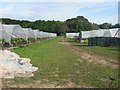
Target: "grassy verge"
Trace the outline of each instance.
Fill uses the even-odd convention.
[[[93,47],[87,45],[89,44],[86,43],[79,43],[77,41],[77,43],[73,41],[75,40],[71,39],[66,39],[67,41],[72,43],[73,45],[82,49],[86,51],[89,51],[94,53],[100,55],[112,58],[118,60],[119,47],[118,49],[118,47],[103,47],[91,46]]]
[[[117,87],[118,85],[118,71],[119,70],[106,67],[101,67],[100,65],[96,65],[91,63],[88,63],[82,60],[81,59],[80,57],[75,54],[69,49],[66,46],[59,44],[59,40],[60,42],[62,38],[61,37],[57,37],[57,38],[43,42],[35,44],[30,45],[26,47],[23,47],[15,49],[12,51],[18,54],[22,57],[30,58],[33,65],[39,68],[39,70],[35,72],[34,73],[35,76],[30,78],[22,78],[8,79],[4,79],[3,82],[4,87],[10,87],[14,86],[15,87],[20,87],[17,85],[22,85],[28,87],[41,87],[41,84],[56,82],[55,86],[66,86],[68,85],[68,87],[91,87]],[[67,84],[71,82],[72,84],[69,85]],[[32,84],[31,85],[31,86],[28,85]],[[37,82],[40,81],[42,82]]]

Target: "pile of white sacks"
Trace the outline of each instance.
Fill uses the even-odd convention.
[[[37,67],[33,67],[31,63],[30,65],[30,59],[28,58],[20,58],[19,55],[16,54],[16,53],[6,50],[2,51],[1,49],[0,52],[0,78],[8,78],[23,77],[30,77],[34,76],[32,72],[36,71],[37,70],[39,69]]]

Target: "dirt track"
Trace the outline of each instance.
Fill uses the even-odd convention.
[[[82,59],[83,60],[87,61],[91,63],[100,64],[100,65],[108,67],[108,66],[114,68],[118,68],[118,64],[114,64],[114,63],[118,63],[117,60],[114,60],[108,57],[100,56],[96,55],[96,54],[91,52],[87,52],[80,48],[73,45],[73,43],[68,42],[63,39],[60,43],[59,41],[60,44],[65,45],[67,45],[65,46],[72,50],[75,54],[79,55]]]

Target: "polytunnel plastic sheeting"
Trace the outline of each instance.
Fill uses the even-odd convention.
[[[28,40],[28,32],[29,28],[23,28],[24,32],[25,32],[26,38],[25,40]]]
[[[90,37],[90,31],[81,31],[82,39],[86,39]]]
[[[46,37],[49,37],[49,33],[47,31],[46,33]]]
[[[38,36],[39,33],[39,30],[33,30],[35,37],[35,39],[38,38],[39,34]]]
[[[47,32],[44,32],[45,36],[46,38],[47,36]]]
[[[43,32],[43,37],[47,37],[47,36],[46,32]]]
[[[115,37],[120,38],[120,30],[119,28]]]
[[[34,32],[31,28],[27,28],[29,29],[28,32],[28,38],[35,38]]]
[[[44,35],[43,31],[38,32],[40,33],[40,38],[42,38],[44,36],[43,33]]]
[[[51,37],[56,37],[57,35],[55,33],[51,33]]]
[[[53,33],[52,32],[51,37],[55,37],[57,36]]]
[[[98,30],[94,30],[91,32],[91,36],[94,37],[103,37],[105,32],[105,30],[104,29],[100,29]]]
[[[10,36],[13,38],[19,38],[14,35]]]
[[[3,28],[1,22],[0,24],[0,51],[2,48],[2,30]]]
[[[79,36],[79,33],[75,33],[75,36]]]
[[[50,33],[47,33],[47,37],[50,37]]]
[[[19,55],[16,54],[16,53],[6,50],[2,51],[1,49],[0,52],[0,79],[4,78],[8,78],[23,77],[30,77],[34,76],[33,72],[39,69],[37,67],[33,67],[31,63],[30,64],[30,59],[28,58],[20,58]]]
[[[0,34],[1,39],[5,39],[4,40],[9,43],[9,41],[10,41],[7,33],[4,28],[2,24],[0,25],[1,29],[1,36]]]
[[[0,44],[2,40],[2,31],[3,27],[2,29],[2,24],[0,24]]]
[[[47,31],[46,33],[46,37],[49,37],[49,33]]]
[[[74,38],[74,36],[76,36],[78,34],[79,37],[79,34],[77,33],[70,33],[66,33],[66,37],[69,38]]]
[[[4,28],[6,32],[8,39],[9,43],[10,43],[12,36],[12,35],[18,38],[21,38],[26,39],[26,37],[25,33],[22,28],[21,26],[17,25],[3,25]]]
[[[105,29],[103,37],[111,37],[111,35],[110,31],[111,30]]]
[[[117,37],[117,34],[119,29],[117,28],[113,29],[109,29],[111,36],[112,37]]]
[[[73,37],[70,35],[73,33],[66,33],[66,37],[69,38]]]
[[[95,30],[91,31],[90,32],[90,37],[95,37]]]

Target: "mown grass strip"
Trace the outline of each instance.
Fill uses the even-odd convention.
[[[22,57],[30,58],[33,65],[39,68],[39,70],[35,72],[34,73],[35,76],[30,78],[17,78],[9,80],[8,79],[4,79],[4,85],[5,87],[9,87],[13,85],[16,85],[16,88],[18,84],[20,85],[24,85],[29,86],[27,85],[32,84],[34,88],[35,86],[36,85],[40,85],[46,83],[57,82],[59,87],[60,84],[61,86],[66,85],[70,82],[74,82],[77,86],[82,87],[106,87],[104,88],[113,87],[118,87],[118,79],[119,81],[118,73],[118,69],[114,69],[107,67],[103,67],[99,65],[91,63],[89,63],[83,60],[81,60],[80,56],[77,55],[68,48],[66,46],[59,44],[59,40],[60,42],[62,39],[62,37],[57,37],[57,38],[43,42],[42,42],[35,44],[30,45],[26,47],[23,47],[12,50],[14,52],[18,54]],[[43,81],[41,80],[43,79],[47,79],[49,81]],[[39,83],[38,83],[38,81],[42,81],[43,82]],[[7,83],[9,81],[12,83]],[[5,84],[6,82],[6,86]]]

